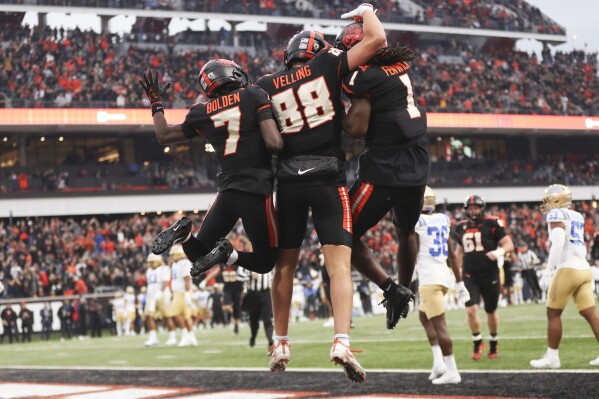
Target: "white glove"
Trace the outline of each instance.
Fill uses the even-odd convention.
[[[191,292],[187,291],[186,291],[184,295],[185,299],[186,306],[188,307],[192,307],[193,304],[191,296]]]
[[[543,274],[539,282],[540,287],[544,290],[548,290],[551,284],[554,275],[555,269],[551,268],[552,269],[548,268],[543,271]]]
[[[455,290],[458,299],[461,303],[465,303],[469,301],[470,299],[470,295],[468,291],[465,286],[463,281],[461,281],[456,283]]]
[[[363,3],[355,9],[354,10],[347,13],[342,14],[341,17],[343,19],[348,19],[356,17],[362,17],[364,11],[369,10],[373,12],[375,12],[374,8],[371,4],[367,3]]]
[[[207,283],[207,279],[205,279],[201,281],[198,285],[198,287],[202,289],[206,288]]]
[[[2,282],[0,280],[0,293],[1,295],[4,290],[4,286]]]
[[[151,300],[147,305],[147,307],[148,311],[152,313],[156,311],[156,302],[155,300]]]

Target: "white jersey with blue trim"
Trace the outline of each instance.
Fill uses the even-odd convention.
[[[148,299],[154,299],[163,289],[163,284],[169,282],[171,277],[171,271],[169,266],[163,265],[165,266],[160,266],[154,269],[148,268],[146,272],[147,290],[146,294]]]
[[[417,258],[416,269],[420,285],[441,285],[449,288],[451,277],[447,263],[448,251],[448,245],[447,243],[450,232],[450,221],[447,215],[440,213],[436,213],[431,215],[425,214],[421,215],[415,229],[419,236],[419,250]]]
[[[188,259],[184,258],[179,260],[172,264],[171,268],[171,277],[172,275],[171,284],[171,288],[173,293],[182,292],[186,292],[185,286],[185,282],[184,278],[187,276],[190,276],[190,272],[193,265]]]
[[[588,270],[590,266],[586,258],[587,254],[586,245],[584,238],[584,227],[585,223],[584,218],[580,213],[567,208],[552,209],[547,215],[546,220],[548,225],[549,233],[551,232],[551,223],[563,223],[565,227],[566,238],[561,256],[557,263],[557,269],[568,268],[579,270]]]

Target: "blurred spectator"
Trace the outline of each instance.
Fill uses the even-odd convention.
[[[22,342],[31,342],[31,337],[34,320],[34,316],[32,311],[27,308],[27,304],[24,300],[21,304],[21,308],[19,313],[19,317],[21,320],[21,326]]]
[[[63,300],[63,306],[60,307],[58,311],[58,316],[60,320],[61,328],[61,341],[72,338],[73,328],[72,330],[73,324],[73,316],[74,310],[72,306],[68,300]]]
[[[41,341],[48,341],[50,337],[52,331],[53,315],[50,306],[49,302],[45,302],[43,307],[40,311],[40,316],[42,329],[41,334]]]
[[[101,306],[96,299],[92,298],[88,309],[91,333],[91,338],[97,337],[101,337],[102,335]]]
[[[7,304],[0,314],[0,318],[2,321],[3,330],[4,332],[2,336],[0,336],[0,344],[2,344],[6,336],[8,336],[9,342],[11,345],[13,342],[13,338],[18,341],[18,333],[19,335],[17,324],[17,315],[12,308],[12,304]]]

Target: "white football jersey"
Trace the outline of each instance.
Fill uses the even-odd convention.
[[[447,264],[448,250],[448,245],[447,243],[450,232],[450,220],[447,215],[440,213],[430,214],[432,215],[424,214],[421,215],[415,229],[419,236],[420,243],[416,266],[416,270],[420,285],[441,285],[449,288],[451,275]]]
[[[170,266],[159,266],[157,269],[148,268],[146,272],[147,290],[146,294],[148,299],[154,299],[158,293],[162,290],[163,283],[169,283],[171,276]]]
[[[172,269],[171,273],[172,277],[171,288],[173,293],[180,292],[185,292],[185,284],[184,277],[190,276],[190,272],[192,267],[192,263],[187,259],[182,259],[172,264]]]
[[[135,295],[126,293],[123,297],[125,301],[126,307],[126,311],[129,313],[135,312]]]
[[[115,312],[118,313],[124,313],[125,311],[125,302],[124,298],[120,297],[122,298],[117,298],[113,299],[113,307]]]
[[[192,300],[201,308],[207,308],[208,306],[208,301],[210,294],[208,291],[197,291],[192,294]]]
[[[559,222],[564,223],[565,229],[566,237],[561,256],[557,263],[557,269],[564,268],[568,268],[580,270],[585,270],[591,268],[586,258],[587,253],[586,246],[584,239],[584,227],[585,223],[584,218],[580,213],[566,208],[553,209],[547,214],[546,219],[548,225],[549,233],[551,232],[550,223]]]

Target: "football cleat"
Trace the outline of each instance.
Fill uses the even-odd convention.
[[[386,308],[386,321],[387,329],[393,329],[397,324],[401,318],[406,318],[409,311],[409,303],[415,299],[414,293],[408,288],[400,284],[397,284],[397,288],[383,293],[384,297],[383,301],[379,303]]]
[[[190,338],[188,334],[183,334],[183,335],[178,345],[178,347],[187,347],[192,346],[192,343]]]
[[[474,342],[474,346],[472,356],[471,356],[473,360],[478,360],[481,358],[484,351],[485,346],[483,342]]]
[[[269,364],[269,368],[271,372],[284,372],[288,363],[290,359],[290,343],[286,340],[282,340],[277,344],[271,346],[270,350],[271,354],[271,358]]]
[[[190,273],[192,277],[196,277],[212,268],[214,265],[226,263],[233,250],[232,244],[226,238],[222,238],[217,241],[216,245],[213,250],[206,255],[197,259],[194,263]]]
[[[557,369],[561,367],[561,363],[558,356],[549,356],[546,354],[542,358],[530,361],[530,365],[534,368],[541,369]]]
[[[436,385],[445,384],[456,384],[461,382],[461,378],[460,374],[456,371],[448,371],[438,378],[435,379],[431,382]]]
[[[434,365],[432,369],[431,373],[428,378],[431,381],[436,379],[440,377],[446,373],[447,372],[447,368],[445,364],[446,363],[439,363],[435,365]]]
[[[158,234],[154,240],[152,247],[152,253],[159,255],[169,249],[175,244],[180,243],[187,238],[191,231],[192,227],[191,219],[184,217]]]
[[[589,365],[594,366],[599,366],[599,357],[598,357],[595,359],[590,361],[589,364]]]
[[[490,343],[490,347],[489,351],[487,355],[489,359],[494,359],[498,357],[498,343],[496,343],[494,344],[492,340]]]
[[[256,338],[257,337],[251,336],[249,340],[249,345],[252,349],[255,346]]]
[[[159,343],[160,342],[156,339],[154,339],[150,338],[144,342],[144,344],[146,347],[157,346]]]
[[[168,346],[173,346],[177,344],[177,342],[176,338],[170,338],[166,341],[165,345]]]
[[[361,350],[351,350],[350,347],[344,344],[337,338],[334,342],[330,352],[330,360],[336,364],[343,366],[346,377],[351,381],[357,383],[363,383],[366,379],[366,373],[353,354],[353,352],[361,353]]]

